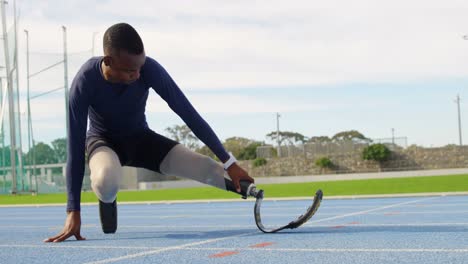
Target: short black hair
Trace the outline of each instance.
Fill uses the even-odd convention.
[[[103,42],[104,54],[110,54],[114,51],[118,53],[120,50],[124,50],[131,54],[137,55],[141,54],[144,50],[143,43],[139,35],[135,29],[130,25],[126,23],[120,23],[113,25],[106,30],[103,37]]]

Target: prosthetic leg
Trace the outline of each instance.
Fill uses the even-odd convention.
[[[211,158],[191,151],[182,145],[178,144],[167,155],[161,164],[160,169],[162,173],[169,175],[173,175],[192,179],[218,188],[240,194],[244,200],[250,196],[255,197],[256,201],[254,209],[254,215],[257,227],[263,232],[268,233],[274,233],[287,228],[291,229],[299,227],[308,221],[315,213],[319,207],[323,196],[322,191],[318,190],[315,195],[312,205],[308,208],[306,212],[295,220],[284,226],[277,228],[265,228],[261,220],[261,214],[260,209],[264,194],[264,190],[257,190],[255,184],[245,181],[240,181],[241,193],[237,192],[231,180],[222,166]]]
[[[305,223],[315,214],[319,207],[323,196],[323,192],[319,189],[316,193],[312,204],[303,215],[300,216],[295,220],[286,225],[276,228],[267,228],[262,224],[261,215],[261,204],[263,200],[264,196],[264,190],[257,190],[255,184],[245,181],[240,181],[241,191],[242,199],[246,199],[248,196],[252,196],[256,198],[256,202],[254,208],[254,213],[255,221],[257,226],[262,232],[267,233],[274,233],[284,229],[293,229],[299,227]],[[235,189],[234,185],[231,180],[225,178],[226,189],[233,192],[238,193]]]

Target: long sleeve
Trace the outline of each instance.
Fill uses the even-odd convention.
[[[85,78],[81,76],[76,76],[71,87],[69,95],[69,110],[68,139],[67,144],[68,148],[66,176],[67,192],[68,197],[67,204],[67,210],[80,210],[81,190],[84,176],[85,156],[85,147],[88,113],[89,101],[89,97],[86,91],[85,82]]]
[[[145,75],[149,75],[148,78],[153,89],[167,102],[169,106],[187,125],[202,142],[206,144],[221,161],[225,161],[229,159],[229,155],[224,148],[218,137],[206,121],[202,118],[164,68],[151,58],[147,58],[147,67],[145,70]]]

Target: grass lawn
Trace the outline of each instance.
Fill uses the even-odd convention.
[[[264,189],[267,198],[280,197],[290,197],[313,196],[317,188],[323,189],[324,196],[351,195],[381,194],[421,193],[422,192],[445,192],[468,191],[468,174],[466,175],[454,175],[400,178],[352,180],[300,183],[259,185],[258,188]],[[175,200],[210,199],[239,198],[239,195],[221,190],[211,187],[199,187],[197,188],[171,189],[142,191],[121,191],[118,195],[118,201],[152,201]],[[57,194],[40,194],[36,196],[26,195],[0,195],[0,204],[31,204],[66,203],[66,194],[62,193]],[[82,202],[98,202],[93,192],[82,192]]]

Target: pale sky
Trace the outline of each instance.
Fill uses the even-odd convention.
[[[276,112],[281,112],[280,129],[302,133],[306,136],[332,136],[339,131],[355,129],[372,138],[389,138],[394,127],[396,136],[407,136],[409,145],[440,146],[458,142],[457,113],[454,98],[460,93],[462,103],[463,136],[468,143],[468,43],[462,36],[468,33],[468,1],[447,0],[443,1],[409,0],[309,1],[129,1],[51,0],[47,1],[17,0],[20,18],[19,25],[19,47],[21,90],[25,96],[25,29],[29,30],[32,73],[61,59],[62,45],[61,25],[68,28],[69,72],[70,83],[79,66],[91,56],[92,38],[95,31],[95,55],[102,55],[102,36],[107,27],[119,22],[126,22],[134,26],[144,41],[146,53],[161,63],[222,140],[235,135],[263,141],[266,134],[276,129]],[[48,142],[65,135],[63,91],[32,100],[35,140]],[[147,117],[150,127],[163,134],[165,127],[183,123],[156,94],[152,93],[148,102]],[[37,77],[31,78],[31,95],[63,86],[63,69],[59,67]]]

